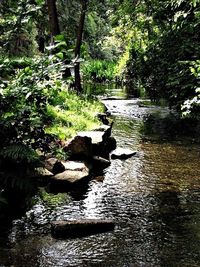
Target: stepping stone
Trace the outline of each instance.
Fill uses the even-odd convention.
[[[88,172],[88,169],[85,163],[84,162],[72,161],[61,161],[57,159],[53,158],[51,158],[46,160],[45,165],[49,171],[51,171],[54,175],[60,173],[64,172],[65,170],[69,170],[80,171],[87,170]]]
[[[92,141],[90,135],[89,137],[86,135],[77,135],[68,142],[63,149],[68,155],[72,159],[81,159],[90,158],[92,155]]]
[[[82,131],[84,132],[80,132],[76,135],[82,137],[91,138],[92,145],[96,145],[100,144],[104,141],[106,137],[106,133],[103,131]]]
[[[64,166],[65,170],[81,171],[85,171],[89,172],[89,170],[84,162],[70,161],[65,161],[67,162],[61,161],[61,164]]]
[[[136,155],[136,153],[138,152],[127,149],[122,148],[118,148],[112,152],[111,155],[111,159],[127,159],[135,155]]]
[[[88,169],[85,169],[81,170],[67,170],[52,177],[52,180],[55,182],[64,182],[72,185],[73,184],[79,182],[89,176],[89,171]]]
[[[78,220],[57,221],[55,221],[51,222],[51,232],[53,237],[58,238],[71,238],[80,237],[103,232],[114,230],[115,225],[113,221],[111,220],[91,219],[82,219]]]
[[[112,127],[113,123],[110,125],[104,125],[104,124],[93,130],[93,131],[97,132],[95,131],[99,132],[97,131],[101,132],[104,132],[105,134],[104,133],[104,138],[109,138],[111,135]]]

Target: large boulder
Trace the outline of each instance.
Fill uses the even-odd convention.
[[[80,159],[87,159],[92,157],[92,140],[90,136],[84,135],[77,135],[68,142],[63,149],[67,154],[69,157],[69,158],[77,160]]]
[[[81,219],[79,220],[58,221],[53,221],[51,224],[51,232],[53,237],[58,238],[71,238],[80,237],[103,232],[114,230],[115,225],[113,221],[111,220],[88,219]]]
[[[113,146],[113,140],[116,140],[109,136],[111,136],[112,124],[110,125],[102,125],[92,131],[84,131],[80,132],[65,145],[63,149],[68,154],[69,158],[69,159],[76,160],[83,160],[87,161],[91,159],[93,155],[98,155],[103,156],[109,154],[111,150],[107,151],[111,144],[112,148]],[[56,164],[59,170],[60,165],[59,167],[58,161]]]
[[[33,179],[33,180],[38,182],[36,183],[40,186],[44,186],[47,185],[53,176],[53,173],[51,172],[47,169],[43,167],[39,167],[32,170],[28,170],[26,174],[26,177],[29,178]]]
[[[40,178],[40,176],[47,177],[48,178],[53,176],[53,173],[51,172],[47,169],[42,167],[35,168],[35,169],[34,173],[35,171],[35,176],[39,176]]]
[[[111,133],[112,126],[103,125],[93,131],[83,132],[78,133],[78,135],[83,137],[87,137],[91,138],[92,145],[92,149],[93,155],[100,156],[106,158],[108,158],[111,151],[116,148],[116,140],[112,137],[110,137]]]
[[[95,130],[93,131],[86,131],[80,132],[79,131],[78,136],[82,137],[86,137],[91,139],[92,145],[98,145],[102,143],[106,138],[106,133],[105,131],[101,131]]]

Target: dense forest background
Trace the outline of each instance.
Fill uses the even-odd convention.
[[[5,158],[12,162],[23,162],[23,167],[31,164],[35,165],[38,161],[38,156],[50,151],[59,154],[62,141],[72,136],[79,130],[92,129],[98,122],[94,114],[104,109],[99,102],[84,94],[84,82],[90,83],[97,82],[114,82],[126,84],[132,91],[137,90],[143,91],[155,102],[164,99],[170,108],[175,109],[180,118],[187,117],[198,120],[200,108],[200,6],[200,0],[132,0],[99,1],[93,0],[46,0],[0,0],[0,7],[0,138],[1,142],[0,147],[1,165]]]

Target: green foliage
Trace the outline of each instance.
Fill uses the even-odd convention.
[[[27,57],[11,57],[13,58],[5,57],[0,57],[0,79],[2,82],[7,80],[8,79],[12,76],[16,74],[15,71],[17,69],[22,69],[31,65],[32,63],[32,59]]]
[[[60,91],[57,96],[52,102],[52,104],[47,106],[47,112],[46,114],[51,121],[51,124],[47,127],[45,131],[50,134],[53,134],[57,136],[61,139],[66,139],[71,137],[77,133],[77,132],[82,131],[86,129],[90,130],[95,128],[99,123],[99,122],[96,116],[97,113],[103,111],[103,106],[99,102],[92,100],[88,100],[71,92]]]
[[[197,110],[196,107],[193,110],[190,106],[196,106],[198,100],[198,78],[190,71],[194,61],[199,60],[200,48],[200,38],[199,34],[200,20],[199,12],[200,5],[200,1],[184,1],[186,0],[176,1],[167,0],[165,1],[145,1],[140,7],[140,12],[133,22],[140,32],[141,40],[141,46],[137,46],[137,42],[133,42],[130,52],[130,58],[127,65],[127,72],[126,79],[131,82],[133,87],[142,86],[144,87],[152,100],[157,100],[164,97],[168,102],[170,107],[174,107],[179,113],[187,107],[193,112]]]
[[[115,71],[116,63],[114,62],[103,60],[90,60],[84,64],[82,68],[83,76],[85,80],[92,80],[96,82],[110,82],[114,80],[115,76]]]
[[[23,0],[17,1],[10,0],[12,1],[2,1],[0,4],[0,11],[1,9],[0,18],[0,52],[12,56],[29,56],[33,55],[36,51],[36,40],[35,40],[37,33],[34,21],[34,18],[37,17],[38,13],[40,9],[40,6],[36,4],[33,4],[31,0]]]
[[[16,75],[9,81],[9,85],[2,90],[1,99],[1,109],[3,112],[1,115],[1,122],[5,124],[7,128],[13,128],[13,133],[9,138],[9,142],[21,142],[32,147],[36,148],[40,147],[45,149],[47,140],[41,141],[44,137],[44,132],[43,127],[46,122],[45,113],[47,102],[53,97],[54,93],[61,85],[57,80],[61,75],[58,70],[62,71],[61,63],[52,57],[46,57],[42,58],[35,58],[31,66],[28,66],[20,70],[16,71]]]
[[[200,60],[198,60],[194,62],[191,62],[191,65],[190,70],[195,80],[194,84],[193,84],[195,92],[193,96],[188,99],[184,101],[183,105],[181,107],[182,113],[184,117],[190,117],[198,119],[200,118],[200,78]]]
[[[97,102],[92,100],[88,100],[69,91],[67,83],[62,77],[66,67],[56,56],[34,57],[24,69],[20,64],[20,68],[13,71],[14,74],[8,77],[10,83],[4,84],[0,92],[1,101],[0,106],[0,137],[2,141],[0,147],[3,150],[1,156],[15,160],[31,162],[35,159],[31,151],[36,150],[41,153],[47,153],[58,150],[59,144],[58,139],[62,140],[71,137],[78,131],[94,128],[98,123],[95,113],[99,112],[104,108]],[[7,58],[6,62],[9,63]]]
[[[24,145],[20,144],[14,144],[7,147],[4,147],[0,152],[0,156],[6,158],[11,159],[16,162],[21,162],[29,164],[34,164],[39,161],[38,155],[35,151],[29,148]]]
[[[164,115],[158,112],[147,116],[144,120],[141,129],[141,133],[145,136],[152,139],[153,140],[162,141],[171,140],[169,141],[175,140],[179,140],[192,142],[196,141],[199,142],[199,128],[200,124],[198,123],[197,123],[196,119],[184,117],[185,118],[181,118],[177,115],[179,114],[172,113],[162,116]]]

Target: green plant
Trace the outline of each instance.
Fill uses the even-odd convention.
[[[193,82],[194,90],[195,92],[193,96],[184,101],[184,102],[181,107],[181,109],[183,117],[190,117],[195,118],[199,120],[200,110],[200,86],[199,88],[200,82],[200,60],[195,61],[191,62],[191,65],[190,70],[195,80],[194,84]]]
[[[0,135],[2,141],[0,145],[1,151],[1,157],[18,162],[22,162],[26,161],[28,165],[31,165],[32,161],[37,158],[33,151],[36,150],[45,153],[51,150],[52,146],[55,146],[56,137],[45,133],[45,126],[48,122],[48,119],[46,115],[46,106],[57,93],[60,89],[62,84],[58,79],[62,77],[62,63],[53,56],[43,56],[45,57],[32,59],[27,66],[23,68],[21,66],[13,71],[13,75],[9,76],[9,83],[4,85],[0,93],[1,102],[0,103],[0,126],[1,124]],[[8,58],[5,63],[9,63]],[[36,158],[32,157],[34,153]]]
[[[199,87],[197,77],[190,71],[193,61],[199,60],[199,39],[199,15],[200,1],[184,1],[186,0],[176,1],[167,0],[163,2],[159,1],[146,1],[139,7],[140,11],[137,15],[133,22],[137,28],[141,38],[139,43],[135,37],[131,46],[130,57],[127,66],[127,74],[126,78],[133,88],[142,86],[153,101],[157,101],[162,98],[166,99],[170,108],[175,108],[180,115],[184,109],[191,104],[194,108],[195,113],[198,94],[195,89]]]
[[[33,56],[36,51],[36,38],[37,32],[35,23],[35,19],[38,15],[38,13],[41,7],[39,4],[35,3],[33,4],[31,0],[21,0],[17,2],[12,0],[8,1],[1,1],[0,6],[1,10],[0,17],[0,30],[1,34],[0,39],[0,51],[4,54],[11,56]]]
[[[90,60],[83,65],[82,70],[83,76],[85,80],[89,80],[97,82],[110,82],[114,80],[115,76],[115,71],[116,63],[111,61],[103,60]]]
[[[9,84],[4,86],[0,93],[1,100],[0,105],[0,126],[0,136],[2,141],[0,147],[2,150],[2,157],[22,161],[27,157],[27,163],[31,161],[31,154],[27,152],[31,149],[35,150],[42,154],[53,153],[59,150],[60,144],[60,140],[68,139],[74,135],[79,131],[95,128],[99,123],[94,114],[104,109],[97,101],[89,100],[74,93],[68,90],[67,82],[62,76],[66,68],[65,64],[55,55],[51,55],[38,58],[33,58],[29,65],[24,68],[16,69],[14,75],[10,76]]]

